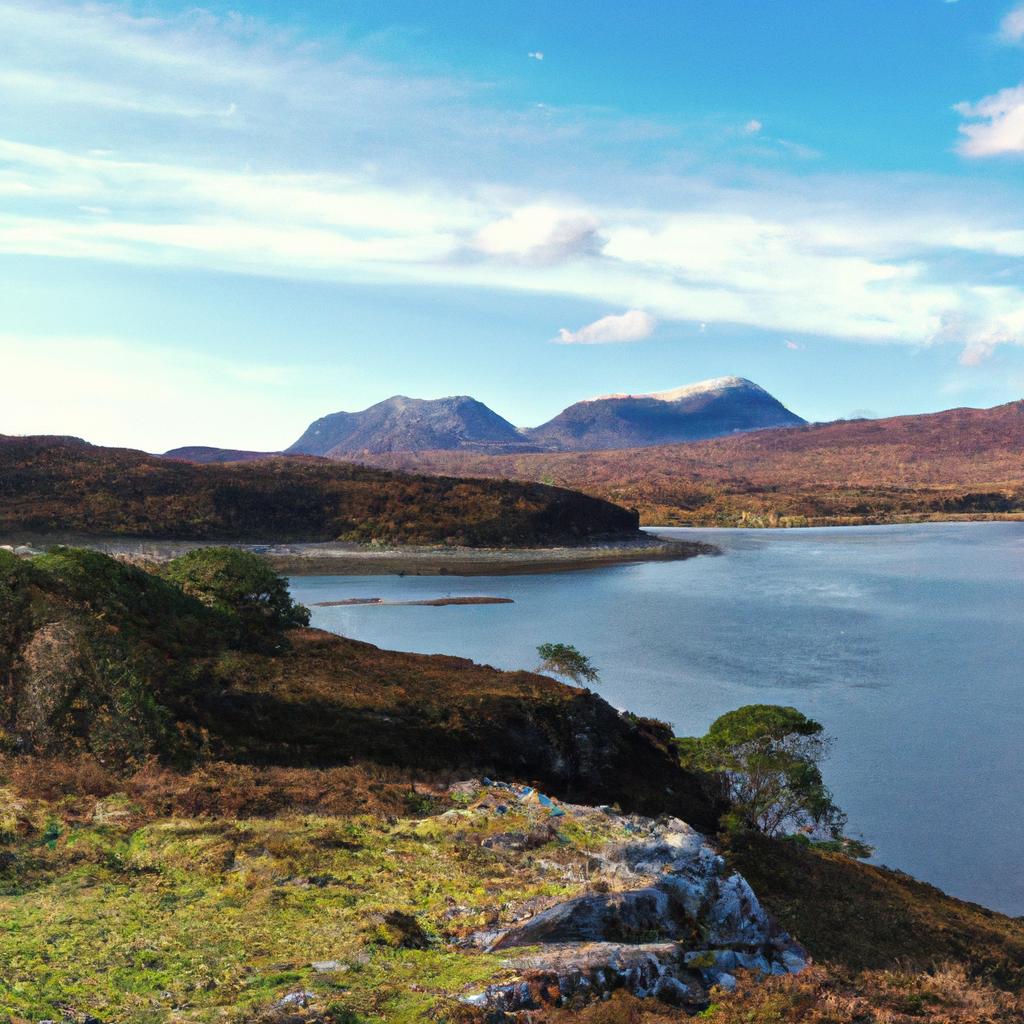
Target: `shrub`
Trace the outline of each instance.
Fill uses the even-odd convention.
[[[221,614],[231,623],[238,640],[245,646],[261,646],[267,642],[279,641],[281,634],[291,628],[309,625],[310,613],[304,606],[294,603],[289,594],[287,580],[275,572],[263,558],[253,553],[228,547],[214,547],[195,550],[169,563],[161,572],[164,577]]]

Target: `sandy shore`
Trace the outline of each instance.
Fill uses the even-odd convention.
[[[322,545],[296,545],[292,547],[305,549],[285,553],[278,550],[264,552],[277,570],[288,575],[425,575],[486,576],[553,573],[648,561],[678,560],[719,551],[712,545],[698,542],[653,539],[569,548],[523,549],[408,548],[345,550],[327,550]]]

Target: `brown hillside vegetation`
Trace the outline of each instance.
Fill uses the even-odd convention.
[[[413,476],[305,456],[223,465],[200,465],[146,455],[136,450],[96,447],[73,437],[0,437],[0,537],[61,534],[207,540],[346,541],[522,547],[581,543],[601,537],[629,537],[636,534],[636,513],[573,491],[532,483]]]
[[[442,472],[536,480],[576,488],[639,509],[643,524],[742,525],[791,525],[897,521],[962,516],[1024,513],[1024,401],[985,410],[958,409],[927,415],[838,422],[760,431],[697,442],[629,450],[491,457],[452,452],[399,453],[364,457],[366,464],[422,472]]]

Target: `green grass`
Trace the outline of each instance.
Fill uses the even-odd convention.
[[[53,806],[18,804],[7,795],[7,824],[21,822],[21,831],[5,830],[3,891],[0,902],[0,1007],[11,1015],[34,1020],[56,1016],[55,1009],[68,1006],[93,1013],[105,1021],[212,1021],[270,1003],[299,988],[315,991],[320,1003],[366,1017],[385,1012],[390,1021],[418,1021],[438,1000],[480,985],[501,972],[500,957],[454,947],[460,936],[505,918],[520,901],[541,897],[564,898],[582,891],[586,850],[611,837],[614,825],[560,819],[559,836],[528,852],[491,851],[478,845],[482,835],[533,829],[547,821],[546,811],[515,808],[507,814],[454,812],[424,820],[300,816],[258,820],[200,819],[151,822],[138,828],[63,822],[57,835]],[[332,959],[347,969],[320,975],[309,965]],[[418,928],[430,939],[426,948],[405,948],[419,943]],[[410,931],[405,914],[419,926]]]

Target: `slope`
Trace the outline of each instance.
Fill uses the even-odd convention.
[[[97,447],[71,437],[0,437],[0,535],[8,537],[61,534],[183,539],[383,541],[414,544],[451,543],[475,547],[572,544],[605,536],[633,536],[637,530],[635,513],[578,493],[542,485],[411,476],[303,456],[225,465],[200,465],[150,456],[134,450]]]
[[[788,410],[767,392],[752,382],[740,377],[724,377],[649,395],[611,395],[576,403],[540,427],[522,430],[523,435],[550,448],[566,451],[622,449],[704,439],[755,429],[799,425],[806,422]]]
[[[432,400],[411,399],[403,396],[395,396],[360,412],[339,412],[317,419],[286,452],[342,457],[351,452],[374,453],[430,449],[451,450],[501,451],[540,450],[527,443],[514,426],[481,403],[465,395]]]
[[[570,486],[639,508],[643,524],[750,525],[857,523],[1014,514],[1024,510],[1024,401],[982,410],[962,408],[926,415],[828,423],[758,432],[697,442],[624,451],[484,457],[445,453],[421,453],[364,459],[375,465],[427,472],[455,472],[538,480]]]

